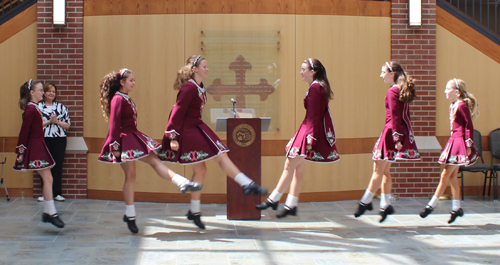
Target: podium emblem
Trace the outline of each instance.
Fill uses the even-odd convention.
[[[255,140],[256,139],[256,135],[255,131],[252,126],[251,126],[247,124],[241,124],[237,126],[234,128],[232,136],[235,144],[241,147],[247,147],[251,145]]]

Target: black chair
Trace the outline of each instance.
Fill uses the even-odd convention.
[[[470,166],[459,166],[459,172],[461,175],[457,178],[461,178],[461,188],[462,200],[464,200],[464,172],[483,173],[485,177],[484,179],[483,196],[484,197],[486,193],[486,187],[487,179],[490,178],[490,188],[491,186],[491,180],[493,175],[496,175],[496,173],[491,173],[495,171],[493,165],[489,165],[484,163],[482,152],[482,136],[480,132],[474,129],[474,134],[473,138],[474,146],[476,149],[480,159],[480,161],[478,161],[474,164]],[[490,176],[487,174],[490,173]]]
[[[492,172],[489,187],[490,185],[488,192],[490,193],[492,179],[493,180],[494,198],[495,201],[498,200],[498,172],[500,169],[500,164],[494,164],[494,160],[496,159],[500,159],[500,128],[497,128],[490,133],[489,136],[491,155],[492,156],[491,161],[491,165],[493,166],[494,172]]]

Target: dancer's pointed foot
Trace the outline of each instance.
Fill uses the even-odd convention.
[[[393,209],[392,205],[390,205],[385,209],[381,209],[380,212],[381,217],[380,222],[381,224],[387,217],[387,216],[395,213],[394,208]]]
[[[198,182],[187,181],[185,182],[179,186],[179,189],[181,192],[183,194],[189,191],[189,192],[193,192],[198,191],[202,189],[202,184]]]
[[[262,187],[258,184],[254,182],[251,183],[247,185],[243,185],[242,188],[245,196],[247,196],[251,194],[260,195],[258,196],[263,196],[268,194],[268,190],[266,188]]]
[[[434,209],[434,208],[428,205],[427,205],[424,210],[422,210],[419,214],[421,218],[425,218],[430,214],[431,214]]]
[[[283,218],[289,215],[296,216],[297,214],[297,206],[293,207],[294,208],[289,208],[289,207],[285,205],[284,207],[284,211],[277,215],[277,218]]]
[[[50,215],[46,213],[43,213],[42,216],[42,222],[46,223],[50,223],[59,228],[63,228],[65,226],[64,222],[60,219],[57,213],[53,214],[55,215]]]
[[[456,219],[458,217],[463,217],[464,213],[464,212],[461,207],[460,209],[456,211],[452,211],[450,212],[451,216],[449,221],[448,222],[449,224],[453,223]]]
[[[201,213],[193,213],[189,210],[186,216],[188,220],[192,220],[196,226],[197,226],[201,229],[205,229],[205,225],[201,222]]]
[[[270,207],[274,210],[277,210],[277,208],[279,204],[279,202],[274,202],[268,198],[265,201],[260,204],[256,205],[256,209],[259,210],[264,210]]]
[[[371,202],[367,204],[365,204],[361,202],[358,203],[358,208],[354,215],[356,218],[364,214],[365,211],[368,210],[370,211],[373,210],[373,207]]]
[[[137,226],[136,227],[135,219],[136,221],[135,217],[127,217],[125,214],[123,217],[123,221],[126,222],[128,227],[130,231],[134,234],[138,233],[139,230]]]

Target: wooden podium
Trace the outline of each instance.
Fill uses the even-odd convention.
[[[227,146],[230,151],[228,154],[230,158],[239,169],[256,183],[261,184],[261,118],[229,118],[227,121]],[[245,196],[240,185],[228,177],[227,180],[227,220],[261,220],[261,212],[255,208],[255,205],[261,203],[261,197],[253,195]]]

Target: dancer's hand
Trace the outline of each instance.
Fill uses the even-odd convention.
[[[119,151],[113,151],[113,155],[117,158],[120,158],[121,156],[121,152]]]
[[[470,156],[471,154],[471,148],[466,148],[467,152],[467,155]]]
[[[395,146],[395,147],[399,152],[401,150],[403,146],[402,146],[401,142],[397,142]]]
[[[170,143],[170,148],[174,151],[178,151],[179,147],[179,144],[177,140],[171,140]]]
[[[312,145],[306,145],[306,149],[308,150],[312,150]]]
[[[16,160],[18,163],[22,163],[24,159],[24,155],[19,155]]]

